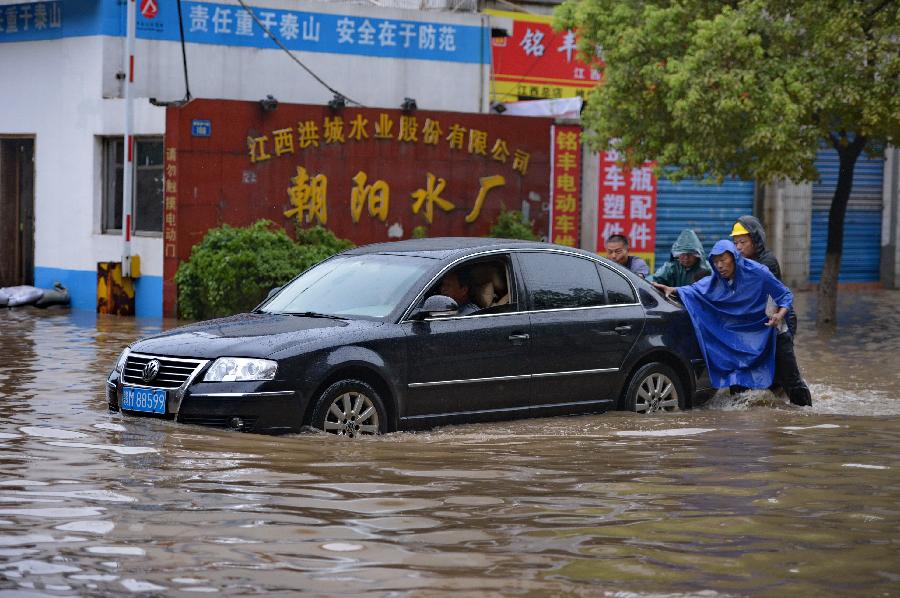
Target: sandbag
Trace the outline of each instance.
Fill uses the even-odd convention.
[[[7,305],[10,307],[32,304],[42,297],[44,290],[31,286],[16,286],[12,287],[7,287],[3,289],[8,295]]]
[[[36,301],[34,305],[39,308],[45,308],[54,305],[69,305],[70,301],[70,296],[68,291],[60,282],[56,282],[53,289],[42,289],[42,297]]]
[[[0,288],[0,307],[5,306],[8,304],[9,295],[8,294],[4,289]]]

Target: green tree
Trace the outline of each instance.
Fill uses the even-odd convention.
[[[578,28],[584,55],[592,55],[598,47],[605,63],[603,83],[592,91],[583,114],[588,141],[595,149],[614,147],[621,150],[631,165],[650,159],[674,168],[666,177],[698,176],[719,179],[731,175],[767,182],[784,177],[797,182],[817,180],[814,162],[818,148],[831,145],[838,153],[841,167],[830,210],[825,264],[819,289],[817,321],[823,323],[835,321],[837,280],[840,267],[845,217],[856,161],[863,151],[876,156],[900,137],[900,4],[893,0],[629,0],[568,0],[556,10],[556,27]]]

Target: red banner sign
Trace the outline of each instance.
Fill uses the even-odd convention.
[[[591,66],[577,59],[577,38],[573,29],[555,33],[552,28],[552,17],[487,10],[492,16],[511,18],[512,28],[508,37],[492,38],[492,63],[494,84],[493,101],[513,101],[523,98],[557,98],[583,95],[601,80],[601,62]]]
[[[257,101],[196,100],[184,106],[167,110],[166,143],[166,187],[164,219],[164,312],[171,315],[174,304],[174,273],[209,229],[225,223],[242,227],[264,217],[293,232],[296,226],[321,225],[358,244],[404,239],[422,231],[428,236],[486,236],[502,210],[521,210],[539,232],[549,230],[550,135],[552,119],[479,114],[348,107],[335,111],[326,106],[279,104],[275,110],[264,110]]]
[[[551,219],[550,240],[558,244],[574,247],[579,246],[581,212],[579,202],[581,183],[581,126],[566,126],[554,126],[552,130],[551,163]]]
[[[652,170],[654,164],[649,162],[640,168],[626,168],[619,162],[621,158],[616,151],[607,151],[600,154],[599,182],[598,229],[597,251],[601,253],[606,251],[606,240],[610,235],[618,234],[628,236],[630,253],[640,256],[652,266],[652,260],[655,249],[657,182]]]

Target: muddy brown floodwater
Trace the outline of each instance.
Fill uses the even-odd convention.
[[[33,309],[0,310],[0,594],[10,596],[252,594],[275,594],[429,596],[845,595],[878,596],[900,593],[900,292],[841,293],[839,329],[827,335],[813,329],[813,296],[800,294],[799,360],[815,396],[813,408],[798,408],[763,392],[736,398],[718,396],[707,407],[687,412],[643,417],[624,413],[451,427],[415,434],[400,433],[356,442],[317,435],[265,437],[127,417],[107,412],[103,394],[106,375],[125,343],[173,324]]]

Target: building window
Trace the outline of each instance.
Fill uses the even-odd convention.
[[[135,138],[134,169],[135,167],[132,203],[132,228],[135,233],[161,233],[163,220],[164,173],[164,143],[162,137]],[[124,160],[124,142],[122,137],[103,138],[103,232],[122,231],[122,207]]]

